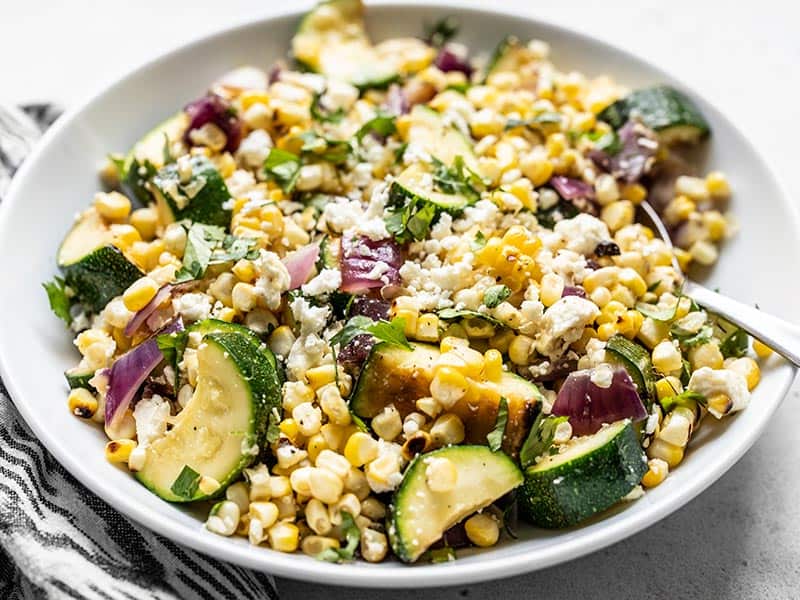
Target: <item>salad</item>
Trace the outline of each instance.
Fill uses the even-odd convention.
[[[373,43],[365,30],[361,0],[330,0],[305,15],[292,41],[291,60],[234,69],[145,136],[124,155],[111,155],[100,176],[105,187],[75,220],[56,256],[61,276],[44,284],[54,312],[70,326],[82,359],[66,373],[69,411],[105,428],[107,460],[125,467],[146,487],[169,503],[208,503],[207,530],[282,552],[301,552],[326,561],[448,561],[465,546],[489,547],[515,534],[518,519],[544,529],[570,528],[660,484],[681,462],[694,433],[704,420],[720,419],[746,407],[769,349],[680,294],[684,269],[716,262],[719,246],[736,228],[724,211],[730,185],[719,171],[701,175],[681,156],[711,135],[706,119],[685,95],[667,86],[628,90],[610,79],[557,70],[545,42],[503,38],[492,53],[481,54],[456,42],[458,23],[446,18],[415,37]],[[647,198],[672,230],[675,252],[638,219],[637,206]]]

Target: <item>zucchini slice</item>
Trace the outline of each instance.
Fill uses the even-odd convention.
[[[478,510],[487,506],[520,485],[523,480],[522,472],[509,457],[501,452],[493,452],[484,446],[451,446],[418,456],[409,466],[398,489],[394,495],[387,526],[391,544],[396,555],[405,562],[414,562],[451,527]],[[427,482],[426,468],[432,459],[447,459],[454,464],[457,474],[455,486],[449,491],[444,492],[431,490]]]
[[[143,484],[163,499],[174,502],[187,502],[205,499],[222,492],[255,458],[264,439],[269,412],[280,405],[281,395],[274,371],[251,336],[237,332],[211,333],[205,336],[197,352],[198,366],[198,381],[193,397],[179,415],[176,424],[163,436],[146,447],[144,467],[135,475]],[[216,480],[220,485],[214,493],[204,494],[196,485],[202,476]]]
[[[461,156],[466,167],[481,176],[480,168],[473,147],[473,142],[459,130],[447,123],[439,112],[424,105],[418,104],[413,107],[407,118],[409,122],[407,132],[403,139],[407,142],[411,142],[446,165],[452,166],[457,156]]]
[[[440,354],[439,349],[432,345],[415,343],[412,351],[386,344],[377,344],[372,350],[365,363],[350,399],[351,410],[361,418],[373,418],[389,404],[394,404],[403,418],[416,410],[416,400],[430,395],[430,384],[433,377],[433,367]],[[487,444],[486,436],[494,428],[502,396],[506,398],[508,405],[508,417],[502,449],[513,455],[521,446],[535,416],[537,404],[541,401],[541,394],[534,384],[512,373],[504,372],[499,382],[481,382],[477,398],[460,400],[448,410],[459,416],[464,423],[466,442],[473,444]]]
[[[57,259],[58,265],[63,273],[66,284],[74,290],[77,297],[84,307],[91,312],[100,312],[112,298],[120,295],[133,283],[143,275],[142,271],[124,256],[120,249],[113,245],[114,236],[109,227],[95,209],[89,209],[82,214],[78,221],[67,234],[59,249]]]
[[[457,214],[472,203],[469,198],[459,194],[449,194],[435,190],[434,183],[431,173],[419,164],[413,164],[407,168],[397,177],[393,180],[389,190],[390,204],[401,206],[408,202],[421,201],[432,203],[439,210]]]
[[[361,89],[384,88],[399,78],[409,55],[426,57],[430,53],[428,62],[433,59],[433,50],[420,40],[405,38],[374,46],[367,34],[363,20],[364,6],[362,0],[330,0],[320,3],[303,18],[292,41],[292,51],[295,58],[301,65],[311,71],[320,73],[331,79],[347,82]],[[402,51],[397,45],[398,41],[402,43]]]
[[[606,350],[611,354],[611,358],[614,359],[624,367],[637,387],[640,396],[649,412],[654,394],[657,377],[651,362],[650,354],[643,347],[621,335],[614,335],[606,342]]]
[[[231,211],[226,207],[231,196],[222,177],[212,162],[205,156],[192,156],[189,162],[192,171],[190,179],[182,183],[177,164],[169,164],[162,168],[151,180],[151,189],[155,196],[161,222],[166,224],[185,219],[195,222],[218,226],[227,230],[230,224]]]
[[[682,93],[670,87],[661,85],[632,91],[628,96],[613,103],[598,114],[598,118],[606,122],[615,129],[619,129],[631,118],[637,118],[645,125],[658,133],[659,139],[667,145],[675,143],[696,143],[710,134],[710,126],[694,103]]]
[[[125,159],[120,177],[125,188],[140,202],[146,205],[154,199],[147,187],[147,183],[164,164],[164,153],[165,145],[171,146],[175,141],[182,139],[189,125],[189,119],[186,113],[182,111],[168,119],[149,132],[134,145]]]
[[[95,390],[93,386],[88,382],[95,376],[95,370],[84,370],[78,367],[66,370],[64,374],[70,389],[84,388],[94,392]]]
[[[568,527],[612,506],[630,492],[640,481],[647,469],[646,457],[640,445],[638,436],[629,420],[623,420],[605,427],[593,435],[576,438],[563,446],[560,453],[543,458],[540,462],[525,471],[525,484],[518,492],[523,512],[533,524],[547,528],[557,528]]]

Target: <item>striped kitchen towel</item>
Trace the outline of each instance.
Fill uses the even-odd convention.
[[[127,519],[84,487],[59,464],[38,441],[16,411],[6,389],[0,380],[0,599],[34,599],[67,598],[108,600],[275,599],[279,598],[272,576],[217,561],[180,546]],[[59,113],[50,104],[25,107],[26,116],[15,109],[6,109],[0,104],[0,199],[13,174],[40,134]]]

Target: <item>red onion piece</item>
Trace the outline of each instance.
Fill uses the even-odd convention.
[[[342,257],[341,261],[342,279],[341,290],[350,293],[357,293],[399,282],[399,269],[403,263],[403,256],[399,246],[393,239],[387,239],[375,241],[365,237],[342,239]]]
[[[605,171],[629,183],[635,183],[645,174],[649,171],[658,148],[657,136],[650,129],[635,121],[629,121],[617,131],[621,147],[616,154],[611,155],[602,150],[593,150],[588,154],[595,164]]]
[[[592,383],[591,376],[597,370],[584,370],[571,373],[562,385],[552,409],[552,415],[567,416],[575,434],[580,435],[588,435],[597,432],[604,424],[626,419],[636,422],[646,418],[647,412],[629,375],[624,369],[614,369],[610,387],[604,388]]]
[[[549,183],[563,199],[567,200],[586,199],[594,199],[594,188],[589,184],[580,180],[558,175],[550,178]]]
[[[207,124],[212,123],[221,129],[225,134],[227,140],[225,150],[233,152],[238,148],[242,135],[242,129],[241,122],[237,116],[235,110],[227,100],[216,94],[210,93],[188,104],[184,109],[189,118],[190,122],[184,137],[187,144],[191,145],[191,139],[190,134],[193,130],[198,129]]]
[[[438,53],[434,61],[434,65],[440,70],[444,72],[459,71],[470,77],[473,71],[465,51],[465,47],[453,44],[447,44]]]
[[[290,290],[296,289],[303,285],[308,279],[313,270],[319,255],[320,249],[318,244],[311,244],[289,254],[282,259],[283,263],[290,275]]]
[[[160,288],[150,302],[141,309],[135,313],[124,329],[125,336],[130,337],[140,329],[140,328],[155,311],[172,295],[173,284],[166,284]]]
[[[104,416],[106,425],[117,426],[139,388],[152,371],[158,366],[163,359],[163,355],[157,344],[156,337],[154,336],[135,347],[116,360],[110,369]],[[158,333],[162,334],[178,332],[184,329],[182,319],[178,317]]]
[[[587,298],[587,294],[583,287],[579,286],[565,286],[562,292],[562,297],[571,296],[576,296],[582,298]]]
[[[404,90],[398,84],[392,84],[388,89],[385,101],[385,107],[390,114],[397,116],[409,113],[410,107],[410,103]]]

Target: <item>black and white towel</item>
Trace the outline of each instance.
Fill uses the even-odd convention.
[[[0,380],[0,599],[57,599],[64,598],[108,600],[279,599],[272,576],[217,561],[178,545],[127,519],[79,483],[43,447],[20,417]],[[59,113],[48,104],[25,107],[25,113],[0,106],[0,200],[11,177],[40,134]]]

